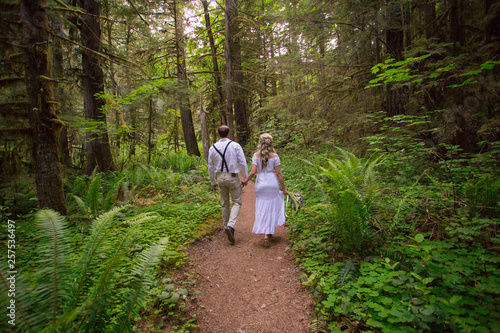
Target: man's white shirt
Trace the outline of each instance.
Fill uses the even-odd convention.
[[[229,143],[229,138],[224,138],[216,142],[215,146],[219,152],[223,154],[226,149],[225,160],[227,164],[227,170],[225,163],[223,172],[237,173],[242,172],[244,179],[248,177],[248,169],[242,147],[236,142]],[[208,168],[211,184],[216,186],[216,173],[221,171],[222,163],[222,157],[212,146],[209,150],[208,159]],[[228,143],[229,145],[226,150]]]

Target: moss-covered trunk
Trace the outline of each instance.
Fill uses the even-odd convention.
[[[100,9],[100,5],[98,1],[94,0],[80,0],[81,7],[85,10],[86,14],[82,20],[80,27],[82,43],[86,47],[82,49],[82,58],[84,102],[84,114],[86,119],[95,123],[95,127],[86,133],[87,143],[87,149],[86,156],[87,160],[86,173],[91,174],[97,165],[100,171],[111,171],[115,169],[114,165],[109,140],[106,123],[106,116],[102,109],[105,104],[104,100],[96,97],[96,94],[104,92],[104,74],[101,65],[101,58],[100,53],[102,48],[101,44]]]
[[[46,0],[23,0],[19,2],[23,29],[24,58],[25,62],[25,78],[30,114],[30,124],[32,132],[35,179],[39,204],[40,208],[50,208],[64,215],[67,213],[58,152],[58,133],[63,124],[57,116],[57,104],[54,98],[53,85],[49,55],[50,35],[46,8]]]

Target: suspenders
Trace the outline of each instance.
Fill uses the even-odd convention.
[[[223,153],[222,153],[215,147],[215,143],[213,146],[213,147],[216,151],[222,158],[221,169],[221,170],[219,171],[224,172],[224,167],[226,168],[226,172],[229,172],[228,166],[225,158],[225,154],[229,145],[234,141],[229,141],[229,142],[226,146]]]

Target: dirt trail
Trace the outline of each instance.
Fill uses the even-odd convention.
[[[196,313],[197,321],[200,327],[192,332],[256,333],[262,332],[277,332],[298,333],[307,332],[307,325],[313,306],[309,293],[299,280],[299,270],[294,267],[294,259],[290,251],[286,226],[278,227],[269,248],[263,248],[263,235],[251,234],[254,218],[255,202],[254,183],[250,182],[243,190],[243,202],[236,228],[235,236],[236,242],[232,247],[222,229],[214,235],[192,245],[188,252],[192,264],[188,269],[197,279],[196,289],[200,291],[195,303],[191,303],[190,313]]]

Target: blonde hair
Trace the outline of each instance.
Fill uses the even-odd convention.
[[[262,165],[265,167],[271,155],[271,154],[275,153],[274,147],[272,143],[272,136],[268,133],[264,133],[259,136],[257,151],[257,152],[260,157],[262,161]]]

